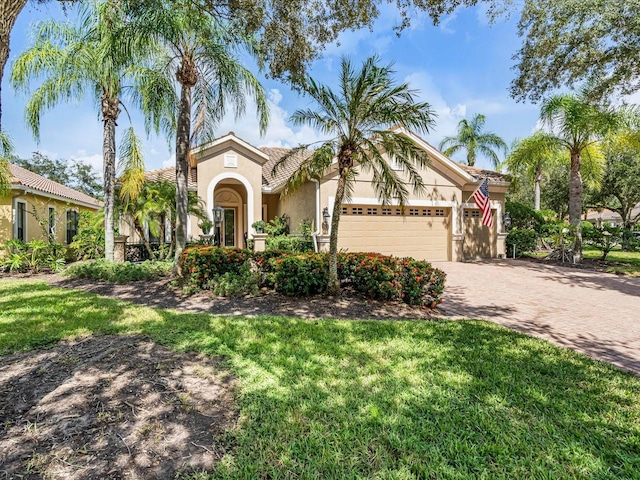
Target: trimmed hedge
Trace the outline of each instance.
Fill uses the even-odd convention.
[[[328,284],[328,253],[292,253],[274,250],[259,252],[207,246],[185,248],[179,263],[184,281],[192,290],[211,288],[211,280],[225,274],[240,275],[249,268],[260,274],[260,286],[270,288],[289,296],[306,296],[325,292]],[[338,257],[338,275],[341,282],[350,286],[367,298],[382,300],[400,300],[411,305],[424,305],[432,308],[441,303],[446,274],[425,261],[420,261],[410,258],[400,258],[373,253],[340,253]]]

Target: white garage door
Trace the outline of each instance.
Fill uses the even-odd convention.
[[[450,250],[451,212],[449,208],[420,207],[406,207],[403,216],[400,208],[364,205],[344,205],[339,226],[339,249],[355,252],[374,252],[401,257],[412,257],[416,259],[432,261],[451,260]]]

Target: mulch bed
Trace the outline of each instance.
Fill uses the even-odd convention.
[[[234,399],[235,379],[218,359],[193,353],[180,354],[158,345],[141,336],[100,336],[60,342],[51,349],[0,356],[0,478],[38,479],[43,478],[68,479],[161,479],[174,478],[177,473],[210,470],[222,457],[230,446],[225,443],[223,434],[236,426],[238,412]]]

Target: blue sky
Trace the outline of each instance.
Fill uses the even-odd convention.
[[[520,46],[515,24],[517,16],[489,25],[481,8],[461,9],[444,19],[439,26],[433,26],[428,17],[414,17],[412,26],[397,37],[392,28],[400,19],[393,7],[385,5],[372,31],[366,30],[343,33],[337,44],[328,46],[322,57],[315,62],[310,71],[313,77],[324,83],[331,84],[336,76],[341,56],[347,55],[356,63],[373,54],[378,54],[385,63],[394,62],[398,80],[408,81],[412,87],[420,91],[420,99],[429,102],[437,113],[436,126],[425,138],[436,147],[444,136],[453,135],[460,119],[482,112],[487,118],[486,129],[500,135],[509,145],[512,140],[530,135],[536,126],[539,108],[533,104],[518,103],[509,97],[508,86],[514,75],[512,56]],[[40,6],[27,6],[18,19],[11,37],[11,53],[2,84],[3,127],[13,138],[18,156],[28,157],[36,150],[55,158],[83,159],[101,170],[102,127],[97,110],[90,99],[78,103],[62,104],[44,114],[41,120],[41,138],[38,144],[25,126],[24,112],[27,96],[14,91],[7,82],[13,61],[29,44],[33,24],[47,18],[65,18],[56,2]],[[256,71],[270,99],[271,114],[270,125],[265,135],[261,137],[253,109],[248,108],[245,117],[239,121],[229,116],[223,120],[219,130],[220,136],[232,130],[239,136],[257,146],[292,146],[317,140],[319,135],[308,127],[294,127],[288,121],[290,114],[298,108],[312,105],[309,100],[292,91],[284,84],[265,78]],[[144,140],[145,162],[148,170],[174,165],[174,147],[163,138],[152,136]],[[133,114],[134,125],[141,134],[143,130],[140,115]],[[129,124],[126,115],[120,114],[120,131]],[[490,163],[481,157],[476,165],[490,169]],[[463,153],[453,159],[464,160]]]

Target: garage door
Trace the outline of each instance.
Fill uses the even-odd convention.
[[[480,209],[465,209],[463,215],[464,228],[463,255],[465,259],[470,260],[476,259],[497,258],[495,210],[491,212],[494,217],[493,226],[491,229],[483,225],[481,219],[482,215]]]
[[[400,208],[362,205],[345,205],[342,209],[339,228],[339,249],[355,252],[375,252],[402,257],[411,257],[422,260],[435,261],[451,259],[450,248],[451,212],[449,208],[413,207],[405,209],[404,216]]]

